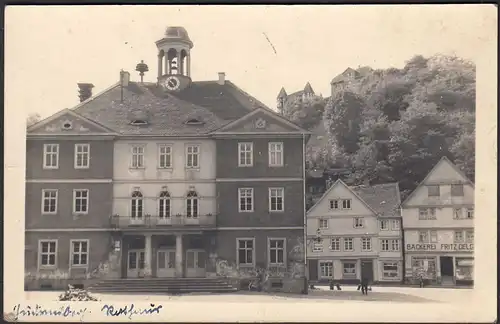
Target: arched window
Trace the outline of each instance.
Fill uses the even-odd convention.
[[[143,216],[143,196],[141,192],[139,191],[135,191],[132,193],[131,208],[131,217],[134,218],[142,218]]]
[[[187,202],[186,206],[187,210],[187,217],[190,218],[197,218],[198,216],[199,202],[197,194],[195,191],[192,190],[188,192],[187,197]]]
[[[159,217],[162,218],[168,218],[171,216],[170,211],[171,207],[170,202],[170,194],[166,191],[162,191],[159,196],[159,206],[158,204],[159,210]]]

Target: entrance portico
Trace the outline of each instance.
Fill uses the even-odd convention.
[[[161,278],[206,277],[206,269],[209,241],[208,235],[188,233],[156,234],[147,233],[143,234],[125,234],[122,238],[122,277],[127,278],[140,278],[157,277]]]

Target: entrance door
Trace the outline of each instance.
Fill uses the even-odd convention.
[[[453,258],[451,257],[440,257],[440,264],[441,276],[454,276],[453,265]]]
[[[186,277],[205,277],[206,254],[204,250],[186,250]]]
[[[160,249],[157,253],[157,277],[175,277],[175,250]]]
[[[312,281],[317,281],[318,279],[318,260],[311,259],[307,261],[309,269],[309,280]]]
[[[373,272],[373,261],[371,260],[362,260],[361,263],[361,279],[365,278],[369,283],[373,282],[373,277],[374,279]]]
[[[131,278],[132,277],[139,277],[139,272],[143,270],[144,270],[145,256],[145,252],[142,250],[129,250],[128,253],[127,275],[127,277]]]

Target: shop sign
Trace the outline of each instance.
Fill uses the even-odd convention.
[[[474,248],[474,244],[470,243],[454,243],[448,244],[421,243],[417,244],[406,244],[406,251],[465,251],[472,252]]]

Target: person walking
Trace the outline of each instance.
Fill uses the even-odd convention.
[[[367,295],[368,293],[368,278],[364,277],[362,277],[361,280],[361,288],[362,294]]]

